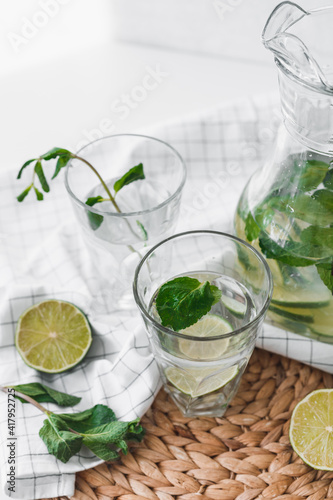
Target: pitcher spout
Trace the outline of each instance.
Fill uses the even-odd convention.
[[[319,9],[307,11],[292,2],[286,1],[279,4],[271,14],[264,28],[262,35],[262,40],[265,47],[273,52],[278,66],[290,77],[320,92],[326,92],[330,94],[333,92],[333,69],[332,65],[333,55],[332,47],[333,36],[330,32],[333,19],[333,8]],[[327,44],[321,42],[320,49],[318,43],[318,36],[326,40]],[[327,17],[327,9],[330,13],[330,22]]]

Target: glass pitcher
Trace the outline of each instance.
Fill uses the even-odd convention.
[[[265,47],[273,52],[278,71],[282,111],[284,122],[277,136],[275,145],[266,165],[252,176],[240,199],[235,217],[235,227],[237,235],[250,243],[265,255],[272,271],[274,282],[274,291],[268,319],[286,329],[324,342],[333,343],[333,99],[333,7],[329,7],[308,11],[291,2],[283,2],[276,7],[267,21],[262,37]],[[255,265],[239,254],[240,263],[256,272]]]

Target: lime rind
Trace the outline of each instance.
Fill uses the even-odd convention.
[[[245,315],[247,308],[247,304],[239,301],[231,297],[227,296],[222,296],[221,301],[226,308],[235,316],[239,318],[243,318]]]
[[[333,448],[333,413],[329,403],[326,408],[322,403],[322,405],[325,410],[322,415],[318,411],[318,402],[316,399],[318,395],[327,394],[328,396],[332,395],[332,405],[333,403],[333,389],[318,389],[309,394],[297,404],[292,413],[289,431],[289,437],[292,448],[305,463],[314,469],[318,470],[333,471],[333,450],[327,450],[327,444],[330,440]],[[315,445],[319,443],[319,451],[314,450],[314,456],[319,460],[316,462],[310,460],[305,452],[309,450],[309,446],[304,450],[300,449],[300,445],[296,443],[295,434],[299,432],[300,428],[304,428],[304,435],[308,436],[310,429],[312,433],[318,428],[318,433],[313,439],[312,435],[309,440],[313,449]],[[325,432],[326,444],[325,457],[331,457],[331,464],[324,464],[320,462],[324,455],[320,446],[321,438]],[[309,405],[309,411],[303,411],[303,416],[299,414],[305,405]],[[306,422],[302,427],[296,420],[300,418]],[[332,416],[330,422],[325,422],[325,418]]]
[[[18,322],[15,335],[15,345],[24,362],[30,367],[45,373],[60,373],[78,365],[86,355],[92,343],[92,337],[89,323],[84,313],[72,303],[60,300],[51,299],[35,304],[24,311]]]

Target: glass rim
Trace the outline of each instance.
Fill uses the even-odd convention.
[[[182,177],[176,190],[166,199],[164,201],[153,207],[139,211],[125,212],[120,213],[111,211],[102,212],[95,208],[87,205],[76,196],[69,185],[68,175],[69,177],[69,170],[72,166],[72,160],[67,163],[65,174],[65,186],[68,193],[73,200],[84,209],[88,207],[90,212],[105,216],[112,216],[121,218],[133,216],[137,216],[151,213],[165,206],[166,205],[180,194],[184,186],[187,175],[187,170],[186,165],[182,157],[175,148],[163,140],[150,136],[139,134],[115,134],[102,137],[90,142],[74,153],[77,155],[90,146],[98,142],[119,137],[133,137],[155,141],[165,146],[171,150],[180,161],[182,168]]]
[[[264,316],[269,306],[271,300],[273,289],[273,280],[271,271],[265,259],[255,248],[245,241],[233,235],[223,232],[211,230],[192,230],[173,235],[165,239],[154,246],[146,253],[137,266],[135,271],[133,283],[133,293],[135,301],[142,315],[159,330],[170,335],[184,339],[189,340],[208,342],[232,337],[238,335],[246,330],[250,328]],[[252,320],[245,325],[228,333],[211,337],[198,337],[182,334],[162,325],[151,316],[143,304],[139,296],[137,288],[139,274],[144,264],[151,254],[155,252],[157,248],[172,240],[180,237],[199,234],[205,234],[221,236],[233,241],[241,244],[246,247],[254,254],[265,269],[268,280],[268,287],[266,300],[260,310]]]

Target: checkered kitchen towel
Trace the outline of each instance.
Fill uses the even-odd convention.
[[[0,289],[1,293],[0,314],[0,385],[39,381],[62,391],[81,396],[83,401],[74,408],[79,411],[102,402],[113,408],[118,418],[128,420],[143,415],[152,402],[160,386],[156,365],[149,352],[147,339],[143,327],[138,326],[138,312],[134,309],[127,313],[111,314],[101,302],[96,306],[98,284],[78,231],[61,175],[53,182],[51,194],[41,203],[37,203],[32,195],[21,205],[14,199],[24,186],[15,180],[17,168],[0,175],[1,196],[0,223]],[[208,112],[143,131],[168,142],[176,148],[183,157],[188,167],[188,177],[184,193],[178,231],[209,228],[230,232],[235,209],[242,190],[253,171],[262,165],[272,143],[280,120],[277,100],[273,97],[261,97],[218,108]],[[58,375],[41,374],[26,366],[18,355],[14,346],[15,325],[21,312],[31,305],[48,298],[58,298],[73,302],[87,312],[95,333],[94,342],[84,361],[72,370]],[[12,498],[27,499],[73,495],[75,472],[98,464],[100,460],[83,450],[65,465],[47,453],[46,447],[38,436],[43,417],[34,407],[16,402],[16,492],[11,494]],[[291,357],[333,373],[333,347],[266,325],[257,346]],[[0,498],[9,493],[6,479],[9,451],[8,447],[7,396],[0,392],[0,467],[2,478]]]

